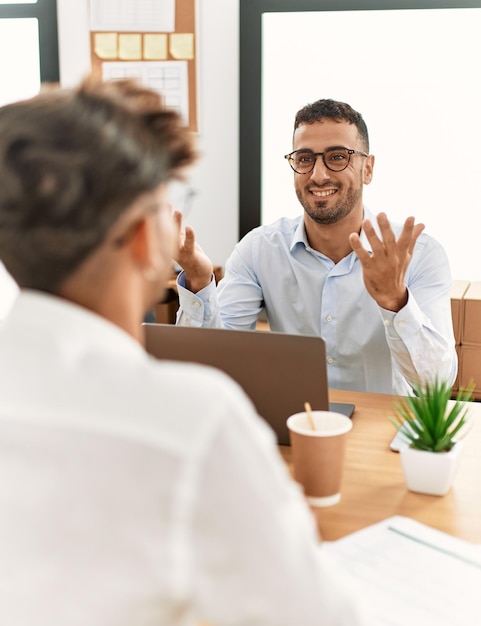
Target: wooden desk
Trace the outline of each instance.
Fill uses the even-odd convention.
[[[330,401],[355,403],[356,409],[353,415],[353,428],[348,436],[341,500],[337,505],[322,509],[313,509],[323,540],[333,540],[394,515],[404,515],[458,537],[472,542],[481,543],[481,403],[472,403],[470,407],[471,429],[465,439],[458,471],[453,486],[446,496],[439,497],[413,493],[407,490],[402,471],[399,454],[389,450],[389,444],[396,430],[387,417],[392,413],[393,397],[386,395],[330,390]],[[290,463],[290,447],[281,447],[281,452],[286,461]]]

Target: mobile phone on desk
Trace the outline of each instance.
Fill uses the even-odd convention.
[[[401,448],[408,446],[410,442],[408,438],[405,436],[405,432],[412,430],[406,422],[405,422],[401,428],[401,429],[397,431],[390,444],[390,449],[395,452],[400,452]]]

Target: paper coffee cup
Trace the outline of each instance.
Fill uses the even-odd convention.
[[[347,434],[353,428],[351,419],[342,414],[329,411],[312,411],[315,430],[311,427],[307,414],[303,412],[292,415],[288,418],[287,423],[290,435],[295,480],[302,485],[307,499],[312,506],[321,507],[331,506],[339,502],[341,495],[341,487]]]

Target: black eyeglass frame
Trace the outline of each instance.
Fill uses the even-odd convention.
[[[309,149],[299,149],[285,155],[284,158],[288,160],[289,165],[294,172],[301,175],[310,173],[314,170],[318,157],[321,156],[325,167],[331,171],[340,172],[345,170],[349,165],[351,156],[354,154],[358,154],[368,158],[368,154],[362,151],[341,147],[338,148],[330,149],[327,152],[332,152],[338,150],[346,151],[348,154],[348,158],[345,166],[340,169],[334,169],[327,164],[325,157],[326,152],[317,152],[316,153]],[[310,153],[314,158],[314,160],[311,169],[305,172],[298,172],[294,167],[292,163],[293,155],[300,152]]]

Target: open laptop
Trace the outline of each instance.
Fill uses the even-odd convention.
[[[333,410],[351,416],[354,410],[354,404],[329,403],[325,349],[324,341],[321,337],[296,335],[257,331],[244,331],[221,329],[182,327],[169,324],[144,324],[147,351],[156,358],[200,363],[219,368],[237,381],[251,399],[260,415],[267,421],[276,433],[279,445],[290,444],[286,420],[292,414],[304,411],[304,403],[309,402],[313,410]]]

